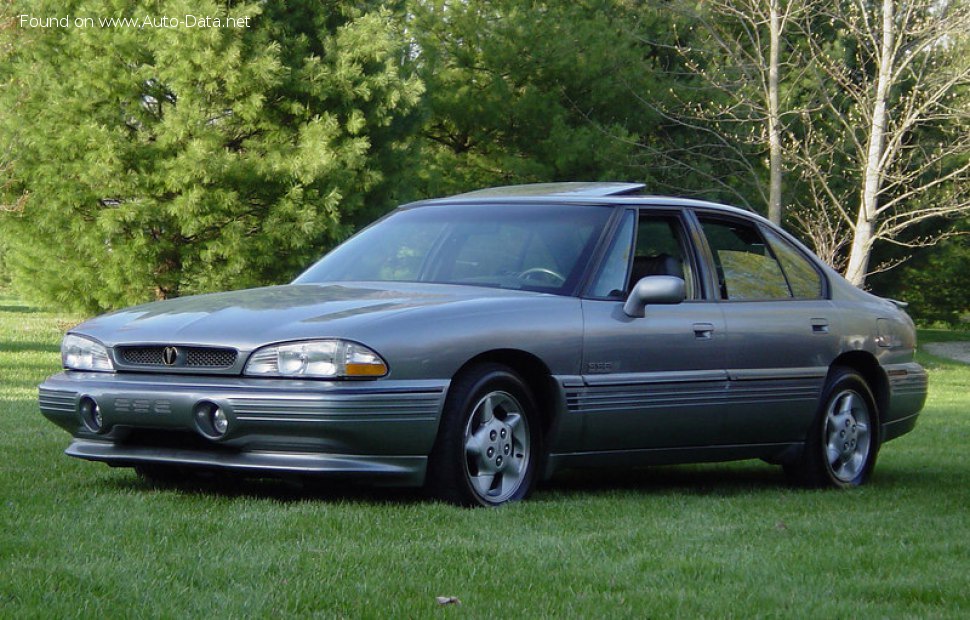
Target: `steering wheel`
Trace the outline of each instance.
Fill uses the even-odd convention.
[[[522,272],[517,276],[523,280],[535,280],[535,275],[545,276],[545,279],[551,280],[553,284],[558,285],[564,284],[566,280],[565,277],[557,272],[547,268],[541,267],[533,267]]]

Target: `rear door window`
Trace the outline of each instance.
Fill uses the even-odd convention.
[[[720,299],[735,301],[789,299],[793,297],[783,270],[771,248],[754,224],[732,220],[724,220],[701,217],[700,220],[713,257]]]

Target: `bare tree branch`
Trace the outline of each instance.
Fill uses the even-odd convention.
[[[970,65],[966,53],[970,31],[970,4],[953,0],[913,0],[909,2],[855,0],[819,6],[817,16],[856,43],[854,65],[850,67],[821,33],[813,31],[812,20],[801,21],[811,53],[810,63],[822,87],[819,96],[825,112],[805,119],[808,139],[799,144],[797,160],[804,179],[824,210],[847,225],[853,235],[845,275],[860,286],[869,272],[869,255],[877,241],[918,248],[936,242],[947,233],[913,239],[903,235],[919,224],[970,213],[970,114],[967,90],[970,86]],[[838,153],[845,159],[836,171],[820,163],[836,155],[831,142],[840,138],[854,147]],[[857,184],[854,197],[838,190],[829,179],[834,174],[840,188]],[[803,227],[825,228],[803,216]],[[832,136],[826,127],[840,127],[840,137]],[[877,271],[893,267],[881,264]]]

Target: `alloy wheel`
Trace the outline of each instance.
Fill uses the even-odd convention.
[[[465,473],[473,491],[486,502],[495,504],[504,502],[513,496],[523,483],[531,457],[530,429],[521,404],[510,394],[503,391],[491,391],[480,399],[472,410],[464,430],[465,462]]]

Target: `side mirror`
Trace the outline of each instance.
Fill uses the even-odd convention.
[[[626,315],[636,318],[645,317],[645,306],[649,304],[678,304],[685,300],[686,296],[685,281],[681,278],[673,276],[655,275],[657,276],[646,276],[638,281],[624,304],[623,310]]]

